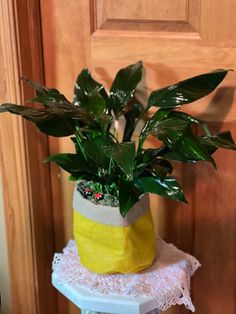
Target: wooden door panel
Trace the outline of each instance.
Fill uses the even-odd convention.
[[[217,172],[212,171],[211,167],[205,167],[205,165],[198,165],[196,172],[195,200],[194,204],[195,218],[194,224],[195,228],[194,239],[194,252],[202,262],[202,266],[193,282],[195,302],[201,305],[199,312],[200,313],[211,313],[214,308],[214,313],[219,314],[223,312],[234,313],[235,309],[235,294],[236,254],[236,234],[235,230],[236,222],[236,195],[233,186],[235,182],[234,174],[236,173],[235,158],[235,154],[229,151],[219,151],[215,153],[215,158],[218,168]],[[214,125],[217,130],[230,129],[235,136],[236,132],[235,123],[218,123]]]
[[[194,75],[220,68],[236,68],[236,33],[232,30],[236,28],[235,10],[236,4],[234,0],[223,1],[217,0],[181,0],[175,1],[145,0],[91,0],[69,1],[57,0],[41,0],[41,4],[46,83],[55,86],[65,92],[67,96],[71,97],[74,81],[78,72],[84,67],[89,67],[95,78],[109,88],[117,70],[133,62],[143,59],[146,71],[137,96],[143,103],[151,91]],[[163,237],[198,257],[203,265],[193,280],[193,297],[198,313],[204,314],[215,313],[223,313],[226,307],[229,314],[233,314],[236,305],[233,296],[235,289],[233,274],[235,270],[234,262],[236,258],[235,245],[235,196],[231,189],[235,184],[234,152],[218,151],[216,157],[219,171],[215,173],[210,165],[202,164],[198,166],[177,164],[175,173],[184,187],[189,202],[188,206],[156,197],[152,197],[152,206],[158,231]],[[184,110],[215,123],[216,128],[231,129],[236,138],[236,111],[235,96],[236,76],[235,72],[230,72],[217,91],[195,103],[185,106]],[[56,215],[54,219],[58,223],[56,231],[57,247],[61,247],[71,235],[71,205],[72,185],[67,182],[67,174],[52,166],[53,196]],[[51,153],[73,150],[67,140],[50,139]],[[185,313],[183,307],[174,307],[170,313]]]
[[[166,1],[150,0],[152,1],[134,1],[128,0],[122,1],[98,0],[90,1],[92,14],[91,15],[93,22],[93,30],[104,29],[130,31],[134,30],[143,31],[165,31],[167,28],[174,32],[194,32],[199,25],[199,15],[200,1],[198,0],[194,1],[180,0],[174,2],[170,0]]]
[[[179,0],[174,2],[170,0],[163,1],[159,0],[142,1],[122,0],[110,1],[112,0],[98,0],[93,2],[94,7],[93,11],[97,16],[98,27],[101,27],[108,20],[113,20],[117,21],[128,20],[128,21],[133,20],[137,22],[138,20],[142,20],[146,22],[153,21],[161,20],[178,21],[185,21],[187,14],[187,0]]]
[[[228,45],[231,47],[235,47],[236,34],[233,30],[235,29],[236,25],[236,21],[234,17],[234,13],[236,9],[236,2],[232,0],[223,2],[220,0],[213,0],[215,1],[208,0],[204,0],[201,5],[200,16],[200,30],[201,38],[207,41],[206,44],[210,46],[218,43],[223,47]]]
[[[47,86],[56,87],[60,90],[71,100],[72,97],[74,85],[78,72],[83,68],[87,66],[90,60],[89,53],[90,30],[89,15],[89,1],[40,0],[41,6],[42,31],[43,35],[44,64],[45,80]],[[67,243],[73,236],[72,227],[72,196],[74,184],[68,181],[68,174],[52,164],[51,167],[51,190],[53,202],[54,236],[55,234],[55,251],[60,252]],[[73,151],[73,146],[69,139],[49,137],[49,156],[59,152],[66,152]],[[77,314],[81,312],[71,303],[67,301],[65,297],[58,293],[58,310],[57,314]]]

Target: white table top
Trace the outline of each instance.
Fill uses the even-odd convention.
[[[103,295],[93,292],[85,288],[78,285],[74,285],[64,284],[58,283],[57,276],[54,272],[52,275],[52,282],[53,286],[78,307],[83,310],[86,310],[100,312],[120,314],[144,314],[150,312],[156,308],[156,304],[155,299],[141,296],[136,297],[132,296],[122,296],[113,294],[109,294]]]
[[[81,313],[88,313],[92,314],[101,312],[119,314],[145,314],[154,310],[151,314],[158,313],[158,310],[164,311],[173,305],[179,304],[183,304],[190,310],[194,312],[194,307],[191,300],[190,293],[190,279],[200,264],[194,257],[182,251],[160,239],[157,239],[157,255],[152,265],[148,268],[138,273],[121,275],[123,274],[101,275],[89,271],[81,264],[75,241],[70,240],[62,253],[55,253],[53,261],[53,269],[52,282],[56,289],[57,289],[78,307],[83,310],[88,310]]]

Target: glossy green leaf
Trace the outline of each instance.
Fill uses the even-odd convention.
[[[53,88],[49,88],[41,84],[37,83],[32,80],[29,79],[25,77],[20,78],[29,85],[36,91],[36,95],[38,96],[47,95],[49,93],[51,93],[60,94],[60,93],[57,89]]]
[[[137,155],[136,158],[135,162],[136,164],[135,168],[135,172],[134,176],[138,176],[141,175],[148,165],[149,165],[154,161],[155,161],[157,157],[162,156],[171,150],[166,146],[162,146],[162,147],[154,149],[150,149],[152,148],[142,150],[142,152]]]
[[[128,142],[124,143],[118,143],[114,144],[110,147],[106,147],[104,148],[104,152],[115,161],[118,166],[119,166],[126,176],[128,180],[132,180],[133,176],[133,173],[135,165],[135,143],[131,142]]]
[[[128,66],[120,70],[117,74],[110,90],[110,95],[111,105],[115,115],[118,115],[127,104],[129,100],[133,97],[135,90],[142,77],[142,62],[140,61],[136,63]]]
[[[149,98],[148,102],[148,106],[155,106],[163,108],[172,108],[193,102],[209,94],[219,85],[226,75],[229,70],[220,69],[212,72],[207,73],[196,76],[177,83],[161,89],[152,92]]]
[[[159,156],[162,156],[171,150],[166,146],[162,146],[158,148],[152,148],[144,149],[141,154],[142,155],[137,156],[138,162],[141,162],[150,163]]]
[[[19,115],[32,122],[39,128],[41,132],[57,137],[62,137],[67,136],[73,134],[75,127],[75,120],[71,120],[75,114],[71,111],[69,112],[61,110],[51,108],[45,109],[39,109],[22,106],[11,104],[4,104],[0,106],[0,112],[4,112],[8,111],[14,114]]]
[[[195,158],[198,160],[208,161],[209,162],[216,168],[216,165],[214,160],[210,155],[203,145],[201,145],[200,141],[195,137],[190,134],[187,134],[182,138],[179,149],[183,152],[186,157],[190,159]]]
[[[202,129],[203,129],[206,134],[210,134],[209,127],[208,129],[208,124],[205,122],[190,115],[186,113],[178,111],[173,110],[169,113],[168,117],[175,117],[179,119],[181,119],[187,122],[189,122],[189,124],[196,124],[200,125]]]
[[[106,115],[108,114],[105,114],[101,115],[98,122],[99,122],[101,129],[103,135],[104,133],[104,135],[108,133],[109,133],[110,125],[111,127],[113,120],[114,122],[114,117],[112,116]]]
[[[123,142],[128,142],[130,141],[136,126],[136,122],[141,113],[142,109],[142,108],[141,104],[135,103],[132,107],[131,109],[126,112],[124,112],[124,116],[126,120],[126,124],[125,126],[123,138]]]
[[[150,173],[153,176],[157,176],[162,180],[168,175],[166,174],[171,174],[173,170],[173,167],[171,163],[167,160],[162,158],[157,158],[159,159],[156,159],[146,167],[145,171]]]
[[[156,124],[152,123],[146,127],[146,129],[144,132],[145,136],[148,135],[146,134],[155,136],[164,143],[168,146],[172,147],[182,136],[186,129],[189,123],[187,121],[176,118],[169,118],[159,121],[157,121]]]
[[[202,122],[202,121],[186,113],[178,111],[172,110],[174,111],[170,111],[168,117],[173,117],[183,120],[192,124],[198,124]]]
[[[157,176],[153,176],[155,177],[135,177],[134,179],[134,183],[137,188],[143,193],[147,192],[156,194],[167,197],[171,199],[177,200],[179,201],[186,202],[186,200],[183,191],[181,187],[178,183],[175,178],[170,177],[166,177],[163,181]]]
[[[106,102],[108,102],[108,97],[106,92],[104,86],[99,83],[93,79],[88,69],[83,69],[77,78],[76,83],[74,90],[74,96],[73,103],[78,106],[85,106],[86,108],[88,101],[88,95],[89,95],[95,90],[103,97]]]
[[[83,141],[83,147],[86,155],[97,163],[97,165],[104,167],[106,169],[108,168],[110,159],[105,152],[105,148],[108,148],[112,144],[108,137],[100,136],[94,138],[89,140]]]
[[[58,136],[65,136],[73,134],[72,139],[75,145],[76,154],[59,154],[49,157],[46,161],[51,161],[70,173],[71,180],[81,179],[93,182],[103,192],[119,198],[120,212],[124,217],[143,193],[155,193],[175,200],[186,201],[182,189],[175,178],[169,177],[173,169],[171,160],[186,162],[208,161],[215,166],[215,162],[211,155],[219,148],[232,149],[236,150],[236,146],[230,132],[225,132],[218,134],[212,134],[206,123],[184,112],[174,109],[178,106],[190,103],[207,95],[214,90],[227,74],[228,70],[217,70],[213,72],[203,74],[152,92],[149,98],[147,106],[140,105],[135,97],[135,92],[142,76],[142,63],[138,62],[118,71],[112,86],[109,98],[102,85],[94,80],[87,69],[83,70],[78,76],[74,92],[74,99],[72,103],[67,100],[65,96],[55,89],[46,87],[30,80],[26,82],[37,91],[33,101],[42,104],[40,109],[10,104],[5,104],[0,108],[0,112],[9,112],[20,115],[36,124],[41,131],[49,135]],[[121,144],[116,138],[113,131],[113,122],[123,115],[126,121],[123,138]],[[147,121],[140,134],[137,153],[131,140],[134,132],[139,131],[136,127],[140,119]],[[162,142],[159,148],[143,149],[144,142],[150,134]],[[204,136],[199,137],[193,134],[191,128],[192,124],[198,124],[204,132]],[[150,118],[148,109],[152,106],[156,106],[158,110]]]
[[[80,138],[76,133],[76,136],[75,137],[71,137],[71,139],[75,146],[75,150],[78,157],[78,158],[82,159],[83,165],[86,165],[88,161],[88,156],[86,156],[83,146],[81,142],[82,142]]]
[[[123,217],[125,217],[128,212],[135,204],[139,199],[140,192],[134,185],[132,181],[130,181],[120,180],[119,189],[119,206],[120,212]]]
[[[184,134],[184,135],[176,144],[175,148],[170,152],[164,155],[164,157],[171,160],[175,160],[185,162],[192,162],[201,161],[199,160],[210,162],[216,169],[216,165],[214,160],[211,156],[211,155],[208,151],[205,146],[201,144],[199,139],[193,135],[190,129]]]
[[[162,120],[167,118],[169,115],[171,111],[171,109],[164,109],[160,108],[162,109],[157,110],[155,113],[149,120],[150,125],[154,125],[158,122]]]
[[[199,161],[199,160],[197,156],[191,157],[193,158],[186,157],[184,153],[179,150],[173,150],[175,151],[170,151],[165,154],[164,153],[164,157],[170,160],[173,160],[185,163],[195,163]],[[210,154],[209,151],[208,153]]]
[[[48,88],[41,84],[39,84],[31,80],[26,78],[22,78],[25,82],[31,86],[36,92],[36,97],[30,100],[30,101],[44,104],[45,107],[55,105],[62,103],[63,104],[71,105],[70,103],[63,94],[60,93],[57,89],[53,88]]]
[[[170,112],[170,110],[160,109],[145,123],[145,124],[141,132],[140,138],[142,139],[143,137],[148,135],[149,133],[150,135],[151,130],[155,129],[156,127],[160,122],[162,120],[167,118]]]
[[[106,108],[106,103],[104,99],[100,94],[97,89],[94,89],[88,96],[87,111],[93,116],[95,120],[99,118],[104,112]]]
[[[44,95],[35,97],[29,100],[31,101],[28,102],[34,102],[43,104],[45,108],[54,107],[63,107],[74,106],[68,101],[63,99],[64,95],[52,94],[47,94],[49,95]]]
[[[226,149],[231,149],[236,150],[236,146],[231,134],[229,131],[225,131],[227,132],[223,132],[216,135],[206,136],[200,138],[200,143],[205,146],[212,146],[217,148],[220,147]]]
[[[68,172],[75,178],[82,175],[89,175],[94,178],[95,174],[91,168],[92,167],[88,167],[89,164],[80,159],[77,154],[74,154],[65,153],[61,154],[57,154],[49,157],[44,161],[47,162],[53,162],[63,169]]]

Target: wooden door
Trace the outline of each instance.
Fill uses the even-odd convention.
[[[223,1],[219,0],[164,0],[78,0],[41,0],[41,13],[43,36],[45,75],[47,85],[61,89],[71,99],[74,82],[79,71],[84,67],[89,67],[96,79],[101,81],[108,87],[117,70],[121,67],[140,60],[144,61],[146,71],[139,96],[145,99],[151,90],[159,88],[182,79],[218,68],[236,68],[236,21],[235,16],[236,4],[234,0]],[[187,206],[155,197],[152,198],[152,206],[159,234],[182,249],[196,256],[202,264],[202,268],[196,274],[192,282],[192,294],[197,313],[206,314],[235,313],[236,303],[235,295],[236,253],[236,194],[234,190],[236,166],[234,161],[236,157],[234,152],[220,151],[215,154],[218,167],[217,173],[207,164],[177,166],[176,174],[185,189],[190,204]],[[236,107],[235,98],[236,74],[231,72],[218,90],[208,97],[185,107],[187,111],[212,122],[215,129],[230,129],[236,139]],[[59,251],[72,235],[72,219],[71,206],[72,184],[67,181],[67,175],[51,165],[51,170],[56,246]],[[67,139],[58,140],[50,139],[50,153],[63,152],[72,149]],[[186,313],[184,307],[174,307],[170,313]]]

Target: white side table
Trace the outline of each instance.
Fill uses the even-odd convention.
[[[82,310],[82,314],[96,314],[101,313],[124,314],[147,314],[145,313],[158,314],[160,311],[154,310],[156,307],[156,303],[154,299],[140,296],[138,297],[113,295],[111,294],[104,295],[98,294],[78,285],[60,284],[58,282],[56,274],[52,274],[52,283],[54,287],[79,308]]]
[[[80,261],[75,241],[71,240],[63,250],[63,253],[55,253],[53,261],[52,285],[58,290],[86,314],[106,313],[115,314],[156,314],[167,309],[172,305],[183,304],[190,310],[194,312],[194,307],[191,300],[190,293],[190,279],[200,264],[194,257],[179,250],[174,246],[165,242],[161,239],[157,239],[157,255],[152,265],[148,268],[138,273],[122,275],[123,274],[103,275],[99,275],[89,271],[80,262]]]

